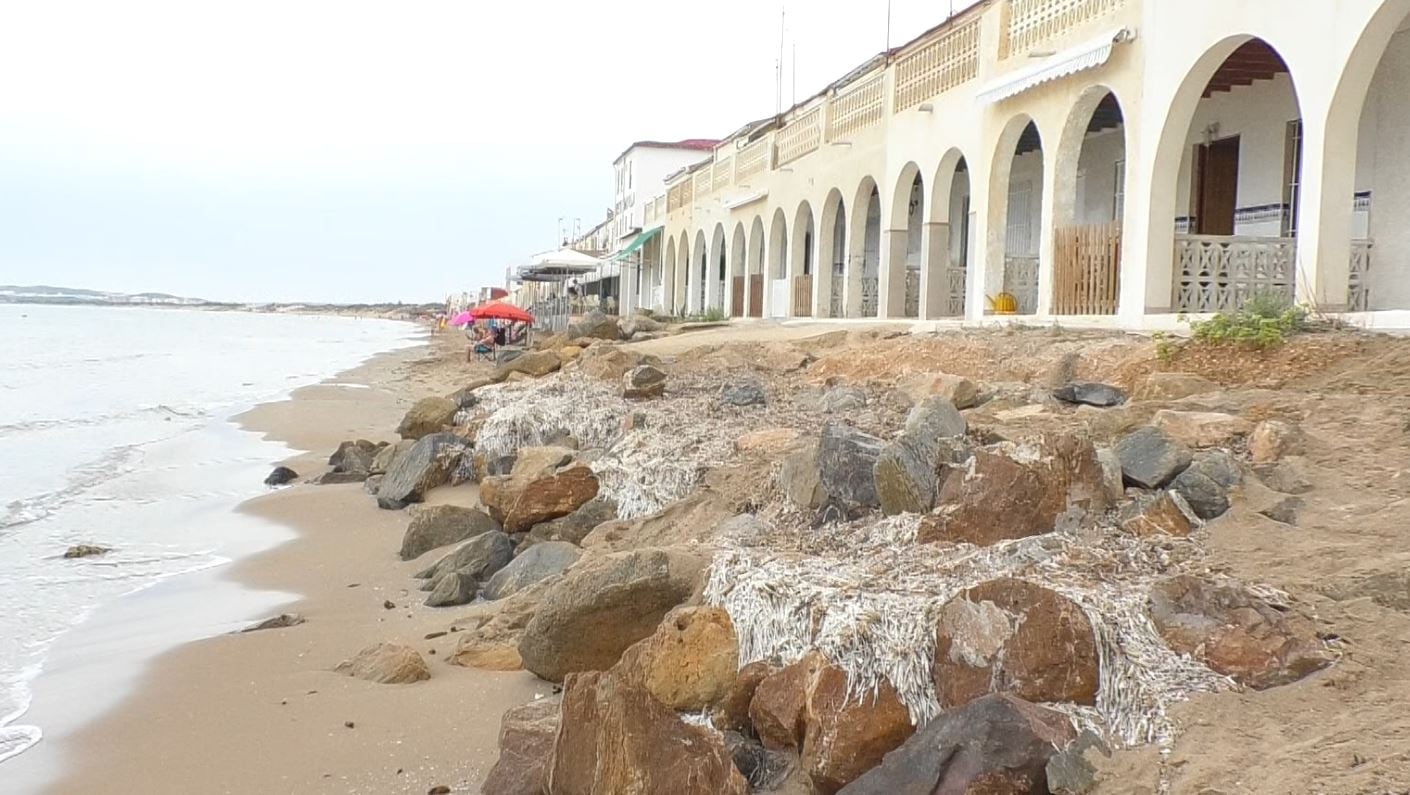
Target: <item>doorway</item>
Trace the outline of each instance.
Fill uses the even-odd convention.
[[[1209,143],[1196,145],[1193,178],[1195,182],[1191,194],[1195,199],[1193,233],[1203,235],[1234,236],[1240,154],[1240,136],[1234,136]]]

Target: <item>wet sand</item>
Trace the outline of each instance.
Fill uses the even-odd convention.
[[[360,486],[295,486],[246,503],[241,511],[292,531],[292,540],[211,574],[215,587],[176,584],[162,598],[183,597],[182,608],[197,612],[207,600],[227,621],[220,634],[164,652],[134,675],[136,685],[99,719],[65,736],[46,740],[43,756],[60,774],[46,792],[420,793],[442,784],[457,792],[476,792],[495,756],[499,719],[505,709],[548,692],[549,687],[525,673],[493,674],[442,664],[454,647],[456,635],[427,641],[426,635],[447,630],[458,611],[425,608],[411,576],[425,561],[401,563],[396,554],[408,518],[404,512],[381,511]],[[334,381],[369,386],[363,389],[324,385],[298,391],[290,400],[264,405],[237,419],[246,427],[306,452],[286,463],[304,474],[318,474],[338,442],[352,437],[392,441],[396,422],[413,399],[451,391],[468,372],[455,360],[459,344],[449,337],[431,346],[382,356]],[[384,641],[406,643],[421,651],[433,669],[431,681],[409,686],[381,686],[337,675],[330,669],[364,647]],[[294,628],[230,635],[228,629],[281,612],[299,612],[308,622]],[[433,503],[475,504],[474,486],[437,489]],[[92,691],[103,666],[89,664],[72,692]]]

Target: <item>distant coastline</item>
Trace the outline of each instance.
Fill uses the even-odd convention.
[[[384,319],[412,320],[425,315],[439,313],[443,307],[437,303],[408,304],[399,302],[346,304],[295,302],[223,302],[158,293],[125,294],[72,288],[0,285],[0,304],[165,308],[197,309],[211,311],[236,311],[260,313],[311,314],[368,317]]]

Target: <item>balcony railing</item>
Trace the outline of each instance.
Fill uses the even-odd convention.
[[[673,213],[685,206],[682,200],[684,189],[687,183],[681,183],[668,188],[667,199],[667,213]]]
[[[1354,240],[1352,246],[1348,291],[1348,311],[1370,311],[1371,305],[1368,278],[1372,263],[1373,242],[1369,240]]]
[[[1181,312],[1204,313],[1238,310],[1251,297],[1258,295],[1285,295],[1290,301],[1294,295],[1294,271],[1296,238],[1190,235],[1176,234],[1176,265],[1175,308]]]
[[[976,18],[956,27],[938,39],[902,57],[896,64],[894,102],[894,112],[898,113],[916,106],[972,79],[978,74],[980,18]]]
[[[701,197],[707,196],[712,192],[713,186],[713,178],[710,166],[706,166],[696,173],[692,180],[692,195]]]
[[[822,107],[815,107],[792,121],[777,134],[777,165],[781,166],[794,161],[818,149],[821,144],[822,136],[821,122],[822,116]]]
[[[1125,4],[1125,0],[1008,0],[1004,7],[1005,18],[1000,49],[1000,58],[1020,55],[1083,24],[1113,11]]]
[[[884,114],[884,73],[879,73],[832,101],[828,129],[828,141],[846,140],[855,134],[882,121]]]
[[[1039,258],[1035,256],[1006,256],[1003,282],[1003,290],[1014,297],[1017,307],[1017,313],[1022,315],[1035,314],[1037,310],[1039,283]]]
[[[740,183],[749,178],[766,170],[770,167],[769,158],[769,151],[771,144],[771,140],[767,138],[761,138],[740,150],[735,157],[736,168],[735,175],[736,184]]]
[[[729,185],[733,177],[733,157],[727,157],[714,162],[712,187],[715,192],[723,189]]]

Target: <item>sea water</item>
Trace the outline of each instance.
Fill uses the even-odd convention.
[[[288,450],[232,425],[231,416],[356,366],[376,353],[415,344],[422,334],[413,324],[357,318],[150,308],[0,305],[0,764],[40,741],[45,727],[25,724],[32,682],[43,671],[47,652],[62,634],[75,630],[95,609],[173,577],[222,565],[241,547],[243,526],[230,518],[235,505],[265,490],[259,479]],[[67,560],[64,551],[79,543],[110,547],[106,556]]]

